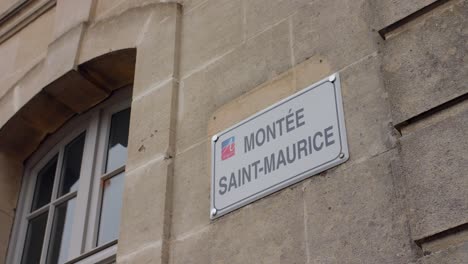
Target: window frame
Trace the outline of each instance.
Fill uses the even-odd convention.
[[[98,218],[100,206],[96,206],[101,199],[102,189],[99,184],[100,176],[97,169],[105,166],[106,157],[105,153],[110,129],[110,121],[113,114],[131,106],[131,86],[116,90],[111,97],[84,113],[73,117],[54,133],[48,137],[32,155],[26,160],[21,185],[13,227],[7,254],[7,264],[21,263],[22,257],[24,251],[29,220],[47,211],[47,223],[41,253],[40,264],[46,263],[53,221],[54,212],[59,204],[76,198],[68,254],[67,263],[110,263],[115,260],[118,239],[97,247],[96,241],[99,222]],[[65,147],[83,132],[86,132],[78,189],[57,198],[57,193],[62,169],[64,152]],[[57,163],[50,203],[33,211],[31,209],[38,172],[57,154]]]

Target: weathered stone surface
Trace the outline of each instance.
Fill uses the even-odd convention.
[[[122,220],[120,228],[120,232],[118,250],[118,255],[123,257],[134,253],[144,248],[148,245],[156,243],[162,243],[165,225],[165,218],[168,214],[167,209],[168,200],[171,196],[168,186],[168,181],[172,176],[172,161],[160,160],[128,172],[125,176],[125,186],[122,210]],[[140,262],[128,262],[131,263],[142,263]]]
[[[249,38],[284,19],[285,19],[299,9],[304,5],[308,4],[312,0],[290,0],[286,1],[282,0],[258,0],[254,1],[245,1],[245,30],[246,38]]]
[[[465,227],[468,225],[463,225],[443,233],[422,241],[420,243],[422,249],[425,254],[431,254],[435,252],[443,251],[449,248],[468,241],[468,228]]]
[[[204,3],[192,11],[184,15],[182,22],[181,63],[181,73],[183,77],[189,72],[215,58],[229,51],[241,43],[243,39],[242,26],[242,5],[240,0],[218,0],[216,1],[209,1]]]
[[[137,55],[135,75],[135,80],[133,93],[133,97],[140,95],[143,92],[160,84],[161,82],[166,81],[173,77],[177,77],[178,63],[178,43],[179,39],[178,34],[180,34],[179,30],[180,16],[177,4],[172,4],[160,7],[168,10],[164,12],[159,12],[158,16],[151,17],[151,21],[148,24],[147,29],[144,33],[143,38],[137,48]]]
[[[454,104],[449,107],[445,107],[428,115],[421,119],[416,122],[411,122],[406,124],[400,128],[401,135],[406,135],[427,127],[431,126],[440,122],[450,117],[456,116],[463,112],[468,111],[468,103],[466,100],[461,102]]]
[[[3,15],[4,11],[5,12],[15,4],[17,3],[17,0],[5,0],[0,3],[0,15]]]
[[[283,22],[250,40],[203,70],[194,74],[182,81],[181,88],[180,104],[177,132],[177,150],[181,151],[207,137],[208,122],[214,111],[222,105],[285,71],[291,67],[291,53],[289,45],[289,27],[287,22]]]
[[[320,58],[329,63],[334,72],[342,68],[377,50],[377,44],[381,39],[376,32],[372,31],[369,24],[372,19],[370,9],[370,1],[364,0],[319,0],[315,1],[310,1],[307,5],[303,5],[292,17],[293,44],[295,63],[298,64],[311,57]]]
[[[156,244],[157,245],[152,245],[148,246],[143,249],[136,251],[131,254],[122,257],[118,256],[117,257],[117,264],[155,264],[166,263],[162,261],[161,253],[161,249],[160,245]]]
[[[98,0],[96,6],[94,15],[93,20],[96,21],[109,19],[111,17],[115,17],[120,15],[128,10],[136,8],[142,8],[146,7],[151,6],[159,8],[164,8],[164,5],[170,5],[179,3],[183,0]]]
[[[31,125],[26,121],[19,116],[13,116],[0,130],[0,149],[6,153],[12,158],[24,159],[32,153],[46,135],[43,131],[39,130]]]
[[[19,42],[16,59],[15,60],[15,68],[20,69],[28,66],[29,65],[34,65],[38,59],[44,57],[47,50],[48,45],[52,39],[55,12],[55,8],[52,8],[34,21],[25,28],[18,33]]]
[[[4,261],[6,257],[10,235],[11,229],[13,222],[13,217],[6,214],[0,210],[0,261]]]
[[[468,114],[467,110],[431,126],[416,131],[401,138],[401,155],[402,169],[407,181],[408,194],[407,194],[410,212],[411,232],[414,240],[418,240],[468,222],[468,182],[465,177],[468,169]]]
[[[171,243],[171,250],[170,263],[175,264],[184,263],[227,263],[234,264],[257,263],[273,264],[280,263],[301,264],[306,263],[304,228],[303,192],[300,188],[288,188],[223,217],[202,229],[194,230],[191,234],[178,238]]]
[[[390,105],[387,99],[388,95],[385,90],[380,71],[380,56],[374,55],[340,72],[345,119],[350,156],[351,160],[359,161],[378,154],[396,145],[396,137],[391,125],[391,121]]]
[[[82,23],[83,23],[89,20],[93,3],[93,0],[82,0],[78,1],[72,0],[58,0],[56,9],[54,31],[54,39],[59,37],[66,32]]]
[[[25,105],[36,95],[43,89],[46,84],[45,61],[41,60],[22,76],[19,80],[15,85],[13,89],[14,99],[16,111]]]
[[[416,264],[463,264],[467,262],[468,256],[468,242],[464,242],[464,243],[451,247],[446,250],[434,253],[430,255],[424,257],[417,261]]]
[[[0,81],[5,79],[14,72],[15,68],[15,59],[17,54],[17,50],[19,45],[19,37],[13,37],[0,44],[0,58],[2,58],[0,61],[0,73],[1,71]],[[0,95],[3,95],[9,87],[5,87],[3,83],[0,87]]]
[[[387,89],[389,93],[393,107],[393,114],[396,125],[459,96],[467,93],[466,77],[468,73],[468,47],[465,42],[468,37],[468,1],[455,1],[451,7],[435,12],[424,20],[386,41],[384,49],[383,70]]]
[[[414,0],[410,1],[402,0],[379,0],[375,1],[370,1],[374,9],[376,21],[372,25],[375,30],[380,30],[406,17],[427,6],[437,1],[435,0]]]
[[[317,176],[313,177],[304,184],[305,194],[305,209],[307,228],[309,263],[407,263],[415,259],[415,253],[408,234],[406,216],[402,213],[403,207],[394,182],[391,166],[391,162],[397,151],[390,151],[360,163],[346,164]]]
[[[95,4],[94,13],[94,20],[98,20],[99,19],[107,13],[111,11],[112,9],[121,4],[127,0],[97,0]]]
[[[183,7],[183,11],[184,13],[188,12],[197,7],[202,3],[207,1],[209,0],[182,0],[180,1]]]
[[[64,104],[75,112],[80,113],[86,110],[100,102],[107,97],[109,93],[88,80],[75,70],[71,70],[56,80],[45,87],[44,91],[53,96],[57,100]]]
[[[129,154],[127,164],[127,168],[135,168],[151,160],[168,155],[173,155],[170,142],[174,132],[171,127],[174,117],[174,106],[176,94],[175,91],[177,83],[172,81],[146,94],[142,97],[132,102],[132,108],[129,137]]]
[[[8,215],[13,218],[15,210],[21,183],[22,173],[22,163],[15,160],[9,157],[8,153],[0,153],[0,191],[1,195],[0,204],[0,212]]]
[[[210,199],[210,186],[211,182],[209,166],[209,142],[204,142],[180,154],[176,155],[174,166],[174,184],[172,229],[171,234],[175,237],[183,236],[184,234],[207,225],[210,223],[209,213]]]
[[[135,48],[142,33],[145,29],[145,23],[149,20],[151,15],[155,12],[155,8],[147,8],[139,8],[128,10],[118,16],[109,18],[90,25],[85,32],[83,36],[78,59],[78,64],[88,61],[94,58],[113,51],[130,48]]]
[[[54,132],[61,126],[70,118],[75,114],[72,110],[63,104],[56,100],[45,92],[41,92],[32,99],[21,109],[16,114],[20,116],[31,125],[40,130],[50,133]]]
[[[135,67],[136,59],[136,48],[130,48],[111,52],[84,63],[79,66],[79,72],[87,78],[91,80],[99,86],[109,91],[113,91],[131,84],[134,82]]]
[[[296,90],[301,90],[334,73],[330,65],[327,61],[322,58],[316,57],[312,57],[301,63],[296,65],[293,69],[296,80],[295,79],[296,85]]]
[[[283,99],[292,94],[296,91],[296,81],[294,72],[295,68],[279,76],[275,79],[267,82],[233,100],[216,110],[208,125],[208,135],[213,135],[232,126],[237,123]]]
[[[0,98],[0,128],[13,116],[16,111],[15,107],[14,96],[14,91],[10,89],[4,96]]]
[[[81,38],[84,28],[84,24],[80,24],[70,30],[64,34],[57,38],[49,45],[47,55],[45,62],[46,75],[47,75],[46,79],[49,83],[59,78],[70,70],[74,69]]]

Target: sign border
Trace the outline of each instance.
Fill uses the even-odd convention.
[[[343,107],[341,92],[341,85],[339,75],[340,74],[336,73],[324,79],[307,87],[296,93],[260,111],[213,136],[211,143],[211,168],[212,166],[210,201],[210,219],[213,220],[253,202],[285,188],[309,177],[313,176],[330,168],[346,162],[349,158]],[[337,119],[340,145],[340,150],[338,156],[328,161],[290,177],[265,189],[259,191],[222,208],[216,208],[215,193],[215,189],[214,184],[216,183],[215,179],[216,147],[219,137],[276,108],[306,93],[310,92],[315,88],[324,84],[330,82],[333,86],[336,108],[336,115]],[[320,170],[315,170],[320,167]]]

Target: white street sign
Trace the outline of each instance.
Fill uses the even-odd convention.
[[[259,112],[228,129],[213,136],[212,145],[211,219],[214,219],[265,196],[344,162],[349,158],[339,77],[335,74]]]

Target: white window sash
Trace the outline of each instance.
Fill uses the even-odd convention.
[[[78,263],[99,263],[105,264],[115,261],[117,247],[116,240],[96,249],[99,208],[100,204],[101,188],[99,183],[103,174],[98,172],[103,171],[105,164],[105,155],[112,114],[119,111],[130,107],[131,95],[131,88],[127,87],[115,92],[111,99],[107,100],[88,112],[76,117],[47,139],[42,145],[25,163],[23,181],[20,191],[19,199],[8,250],[6,263],[11,264],[21,263],[29,221],[28,216],[33,216],[30,212],[38,173],[54,156],[58,154],[58,161],[51,200],[48,205],[35,211],[45,212],[48,206],[48,216],[43,244],[40,264],[45,264],[47,256],[53,222],[53,213],[58,203],[71,199],[76,199],[74,211],[71,238],[68,254],[68,260],[79,259]],[[72,192],[60,198],[56,199],[62,166],[64,150],[65,146],[86,130],[86,136],[80,174],[78,191]]]

